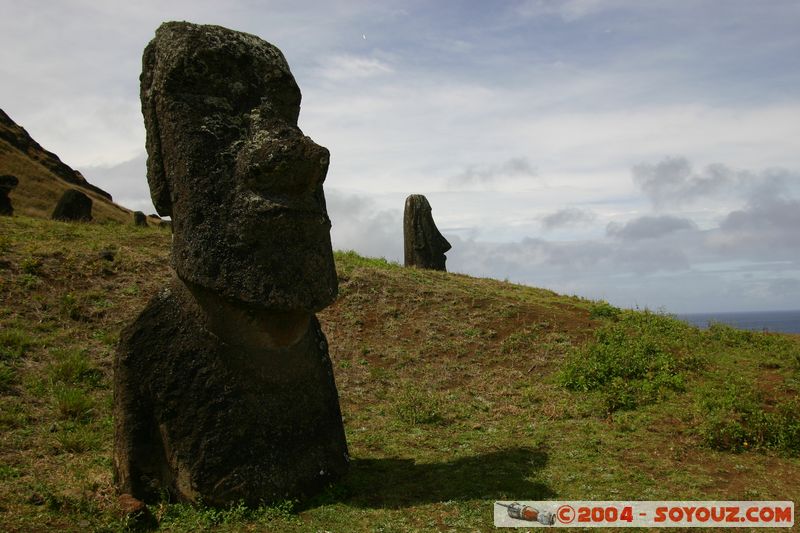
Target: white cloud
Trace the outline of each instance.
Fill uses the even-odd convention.
[[[328,186],[325,191],[328,214],[332,221],[331,237],[334,248],[340,250],[355,250],[364,255],[375,257],[384,257],[391,260],[403,260],[402,205],[397,209],[381,209],[370,198],[350,193]]]
[[[148,214],[156,212],[151,200],[146,175],[146,154],[141,150],[136,157],[118,164],[112,165],[84,166],[78,168],[90,183],[98,186],[111,194],[115,202],[132,210],[139,210]]]
[[[334,56],[325,58],[318,70],[318,74],[324,79],[337,82],[346,81],[359,81],[363,79],[393,73],[393,69],[389,64],[374,57],[362,57],[350,55],[336,55]]]
[[[593,222],[597,219],[597,215],[593,212],[573,207],[574,208],[565,208],[541,217],[541,222],[544,229],[550,230],[567,226],[578,226],[588,224]]]
[[[557,15],[569,22],[609,9],[632,3],[619,0],[526,0],[519,5],[516,10],[518,14],[524,17],[538,17],[548,15]]]
[[[490,185],[499,180],[515,180],[519,179],[532,178],[537,175],[537,171],[527,158],[523,157],[513,157],[499,164],[491,164],[471,165],[450,179],[449,184],[456,186],[471,185],[475,184],[480,185]]]
[[[643,216],[628,221],[623,224],[616,222],[610,222],[606,229],[607,235],[613,238],[630,241],[658,238],[676,232],[697,229],[697,225],[692,221],[688,219],[669,215],[661,215],[659,216]]]

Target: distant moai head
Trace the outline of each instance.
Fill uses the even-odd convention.
[[[442,235],[437,228],[433,219],[431,206],[424,195],[409,195],[405,201],[404,218],[404,249],[405,265],[444,271],[446,261],[445,252],[451,249],[451,245]]]
[[[90,197],[83,192],[76,189],[67,189],[63,194],[56,205],[52,214],[51,218],[55,220],[68,221],[92,221],[92,212],[93,202]]]
[[[18,177],[11,175],[0,175],[0,193],[4,193],[6,194],[13,190],[19,183]]]
[[[139,211],[135,211],[133,214],[134,225],[142,227],[147,227],[146,215],[143,212]]]
[[[337,280],[330,239],[330,226],[322,186],[329,165],[329,152],[304,135],[297,125],[301,93],[279,49],[255,36],[216,26],[200,26],[184,22],[163,23],[145,50],[141,79],[141,102],[147,131],[148,179],[154,204],[160,216],[171,216],[173,223],[172,265],[183,280],[258,309],[315,312],[329,305],[337,295]]]
[[[11,216],[13,213],[13,207],[8,194],[18,185],[19,181],[17,177],[12,175],[0,175],[0,215],[4,215]]]

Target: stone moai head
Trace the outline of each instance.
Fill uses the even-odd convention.
[[[404,213],[404,247],[405,265],[438,270],[446,270],[445,264],[446,260],[444,253],[451,249],[451,245],[438,230],[433,219],[431,207],[425,196],[421,195],[411,195],[406,198]]]
[[[316,312],[330,304],[337,295],[337,280],[330,239],[330,226],[322,186],[328,169],[329,152],[304,135],[297,125],[301,93],[279,49],[255,36],[216,26],[200,26],[184,22],[164,22],[144,51],[141,81],[142,110],[146,126],[147,170],[152,199],[160,216],[171,216],[173,224],[172,264],[181,280],[257,309]]]
[[[63,194],[56,205],[52,214],[51,218],[55,220],[68,221],[92,221],[92,213],[93,201],[87,194],[75,189],[67,189]]]
[[[18,185],[19,181],[17,177],[12,175],[0,175],[0,215],[7,215],[9,216],[13,214],[13,207],[8,194]]]
[[[6,194],[13,190],[19,184],[19,180],[16,176],[10,175],[0,175],[0,194]]]
[[[135,211],[133,214],[134,226],[147,227],[147,223],[146,216],[143,212],[139,211]]]

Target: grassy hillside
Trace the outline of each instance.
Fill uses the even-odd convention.
[[[65,191],[71,188],[80,190],[89,196],[93,202],[92,213],[95,220],[100,222],[113,221],[124,223],[132,223],[133,217],[132,212],[107,200],[94,192],[66,182],[55,176],[47,169],[38,163],[27,158],[20,152],[10,149],[4,141],[0,140],[0,168],[3,174],[10,174],[16,176],[19,180],[19,184],[9,195],[16,214],[45,218],[50,217],[58,201]]]
[[[0,109],[0,174],[9,174],[19,178],[19,184],[9,195],[16,214],[44,218],[50,217],[58,201],[65,191],[71,188],[77,189],[88,195],[93,201],[93,219],[100,222],[115,221],[122,223],[132,223],[133,215],[131,211],[120,206],[98,193],[99,189],[86,182],[85,178],[65,164],[54,154],[46,150],[33,140],[23,128],[17,124]]]
[[[798,404],[800,345],[796,337],[742,332],[719,326],[703,332],[663,315],[619,310],[609,305],[488,279],[412,269],[339,252],[340,299],[319,315],[330,342],[352,461],[349,477],[310,503],[219,511],[165,503],[151,507],[163,531],[454,531],[491,529],[494,499],[536,499],[655,500],[659,499],[800,500],[800,422]],[[168,260],[170,236],[167,231],[114,224],[68,224],[24,217],[0,218],[0,531],[81,530],[123,530],[111,479],[111,363],[118,334],[170,275]],[[103,250],[113,252],[113,261],[100,257]]]

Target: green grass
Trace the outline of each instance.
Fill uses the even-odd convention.
[[[270,506],[264,506],[253,509],[247,507],[243,504],[238,504],[226,509],[216,509],[203,506],[192,506],[183,504],[171,505],[163,505],[159,507],[156,514],[161,530],[176,532],[188,532],[212,530],[219,531],[235,531],[244,523],[259,527],[275,527],[282,523],[287,525],[291,524],[300,525],[294,513],[294,502],[287,501]]]
[[[0,360],[12,361],[18,359],[23,356],[26,352],[34,343],[33,337],[28,334],[27,332],[15,327],[9,327],[0,331]]]
[[[13,367],[6,364],[7,363],[0,362],[0,393],[9,393],[13,391],[13,385],[17,382],[16,371]]]
[[[800,500],[800,451],[797,446],[800,379],[800,344],[796,336],[743,332],[717,324],[704,333],[663,314],[620,310],[608,304],[494,280],[413,269],[347,252],[336,252],[340,299],[318,315],[329,341],[352,463],[349,475],[312,500],[254,508],[215,509],[165,502],[149,506],[162,531],[487,531],[492,529],[492,502],[497,499]],[[120,332],[169,278],[169,232],[111,224],[68,224],[15,216],[0,221],[0,531],[123,531],[130,525],[119,514],[111,475],[113,354]],[[99,256],[104,248],[116,250],[113,262]]]
[[[83,425],[74,425],[58,430],[55,435],[56,450],[61,452],[79,454],[100,449],[102,442],[102,436]]]
[[[394,416],[401,422],[413,426],[424,424],[435,424],[443,421],[442,410],[442,403],[436,394],[429,391],[421,390],[412,385],[405,385],[397,395],[393,407]]]
[[[102,372],[94,366],[85,350],[72,349],[72,350],[55,349],[51,353],[52,359],[48,369],[48,374],[52,381],[72,385],[86,385],[90,387],[98,387],[102,382]]]
[[[88,394],[83,389],[75,387],[59,384],[54,387],[53,396],[56,410],[61,419],[77,421],[87,421],[91,419],[94,414],[94,402]]]

